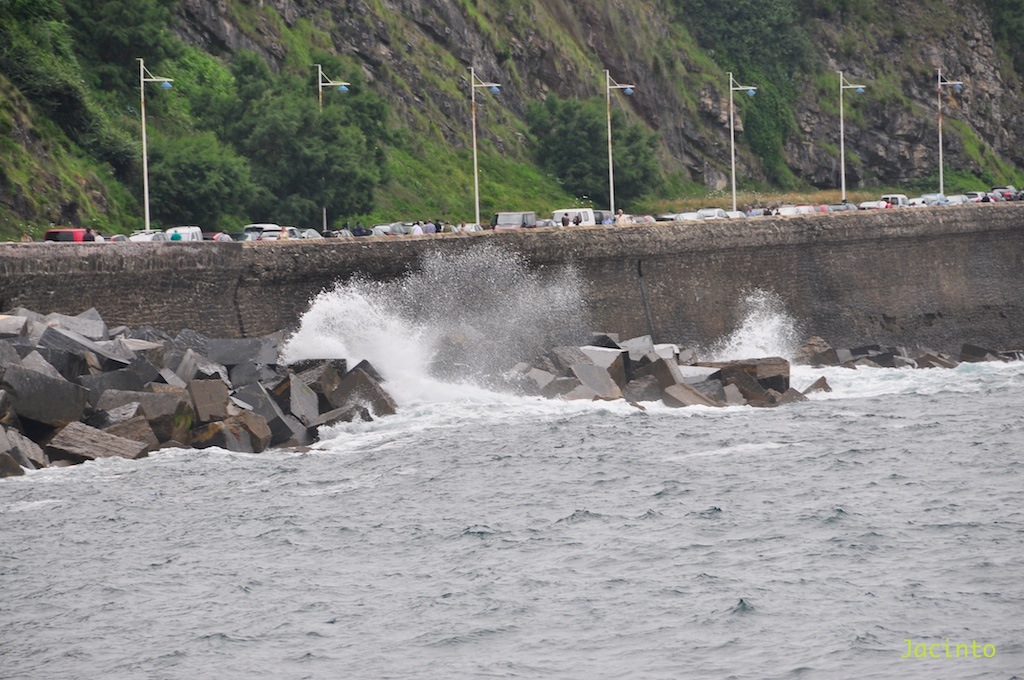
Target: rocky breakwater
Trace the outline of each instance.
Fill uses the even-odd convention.
[[[701,361],[693,349],[682,349],[676,344],[655,344],[649,335],[620,341],[615,334],[594,333],[590,345],[557,347],[529,362],[518,363],[510,380],[521,392],[552,398],[592,400],[625,400],[642,409],[642,402],[660,402],[669,407],[705,406],[714,407],[736,406],[773,407],[803,401],[813,392],[832,390],[823,376],[801,391],[790,386],[790,361],[779,356],[729,361]],[[872,368],[954,368],[964,362],[1024,360],[1024,349],[995,350],[964,343],[957,356],[925,349],[912,353],[901,347],[886,347],[876,344],[853,348],[835,348],[815,335],[797,350],[795,362],[816,367]]]
[[[365,361],[350,369],[344,360],[307,361],[285,367],[279,358],[280,333],[252,339],[213,339],[187,329],[173,336],[153,328],[109,328],[95,309],[73,316],[54,313],[44,316],[21,308],[0,316],[0,477],[24,474],[24,469],[71,465],[103,457],[140,458],[165,447],[219,447],[231,451],[259,453],[271,447],[300,447],[314,443],[320,426],[393,414],[396,406],[373,367]]]

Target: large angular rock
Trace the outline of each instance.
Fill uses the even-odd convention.
[[[137,372],[130,368],[101,373],[94,375],[90,374],[79,376],[78,381],[83,387],[89,390],[89,404],[95,407],[103,393],[109,389],[114,389],[126,391],[141,391],[145,384]]]
[[[676,408],[699,405],[704,406],[723,406],[723,402],[714,401],[691,385],[683,384],[674,384],[663,389],[662,394],[662,401],[667,406]]]
[[[590,364],[577,363],[572,366],[572,372],[584,387],[588,388],[593,394],[590,399],[612,400],[621,399],[623,395],[622,390],[606,369]]]
[[[334,409],[321,414],[311,425],[311,428],[317,428],[321,426],[328,426],[340,422],[352,422],[358,420],[366,422],[372,422],[373,418],[368,409],[360,405],[356,405],[349,408]]]
[[[56,379],[20,366],[9,366],[3,375],[3,386],[10,398],[13,411],[21,418],[32,420],[54,427],[61,427],[71,422],[81,420],[87,403],[88,391],[84,388],[62,379]]]
[[[266,420],[261,416],[252,411],[247,410],[243,410],[239,415],[233,416],[249,434],[251,443],[256,454],[265,451],[271,444],[272,438],[272,433]]]
[[[172,342],[173,346],[184,352],[190,349],[196,353],[203,356],[207,356],[209,338],[206,336],[192,329],[184,329],[175,336]]]
[[[173,337],[167,333],[152,326],[144,326],[130,331],[124,335],[128,338],[142,340],[162,345],[171,344],[173,341]]]
[[[633,361],[639,361],[643,358],[654,352],[654,344],[650,335],[646,335],[619,342],[619,346],[623,349],[629,351],[629,358]]]
[[[657,401],[661,399],[661,388],[656,378],[652,375],[647,375],[636,378],[628,383],[624,392],[624,398],[629,402],[634,403],[644,401]]]
[[[97,404],[97,408],[108,411],[114,408],[135,402],[139,403],[143,412],[160,442],[174,441],[189,444],[189,436],[195,417],[189,398],[184,394],[156,393],[141,391],[126,391],[110,389],[104,392]]]
[[[961,363],[974,362],[995,361],[1000,360],[999,352],[995,350],[985,348],[971,344],[966,343],[962,345],[959,355],[959,360]]]
[[[229,392],[228,387],[223,381],[216,379],[205,379],[203,380],[192,380],[188,383],[187,391],[191,399],[198,423],[208,423],[224,420],[228,417]]]
[[[672,385],[685,383],[685,381],[680,369],[682,368],[673,360],[667,360],[659,357],[657,360],[647,364],[635,370],[634,375],[640,377],[647,375],[651,375],[656,378],[661,389],[663,390]]]
[[[130,402],[108,410],[94,408],[93,411],[84,422],[89,425],[98,429],[104,430],[113,425],[125,422],[139,416],[145,417],[141,406],[138,402]]]
[[[525,384],[529,387],[528,392],[537,394],[541,394],[548,384],[552,382],[557,377],[552,373],[536,368],[531,367],[525,376]]]
[[[738,389],[743,398],[750,406],[761,407],[775,406],[775,400],[770,391],[763,386],[747,371],[733,367],[731,368],[723,369],[723,383],[725,387],[732,386]]]
[[[193,448],[201,448],[218,447],[230,451],[237,452],[254,453],[255,449],[248,431],[242,423],[233,418],[223,421],[213,422],[198,428],[194,431],[192,444]]]
[[[693,388],[702,394],[717,405],[726,405],[729,401],[723,383],[718,380],[711,379],[698,382],[690,383],[684,383]]]
[[[88,352],[79,355],[62,350],[43,347],[33,347],[19,344],[14,347],[24,359],[34,354],[41,357],[55,369],[67,380],[71,382],[77,382],[78,376],[90,373],[90,364],[88,359],[92,359],[95,366],[93,370],[97,373],[101,370],[95,356]]]
[[[366,406],[374,416],[394,415],[397,410],[397,405],[392,398],[371,375],[357,366],[345,376],[336,390],[329,395],[329,401],[334,409],[345,408],[361,404]]]
[[[677,345],[668,343],[658,343],[653,345],[653,354],[658,357],[678,363],[679,348]]]
[[[165,384],[184,389],[187,387],[187,383],[180,378],[172,369],[166,367],[159,370],[159,377]]]
[[[619,387],[623,390],[632,377],[631,365],[629,361],[628,352],[619,348],[611,348],[595,346],[585,346],[580,349],[590,360],[594,365],[605,369]]]
[[[587,385],[581,384],[563,395],[562,398],[567,401],[579,400],[592,401],[600,399],[599,395]]]
[[[275,400],[262,384],[255,383],[236,390],[234,394],[235,399],[241,402],[243,406],[248,408],[265,420],[271,432],[271,445],[284,445],[290,442],[303,443],[308,443],[312,441],[312,435],[302,423],[292,416],[283,412]]]
[[[382,383],[386,381],[379,372],[369,361],[364,359],[357,364],[349,373],[356,370],[360,370],[364,372],[378,383]]]
[[[0,478],[17,476],[21,476],[25,474],[23,467],[7,452],[0,452]]]
[[[332,409],[328,396],[340,385],[342,378],[347,372],[347,363],[343,358],[334,360],[319,360],[301,372],[297,372],[298,379],[306,385],[317,395],[319,412],[324,412]]]
[[[571,375],[573,366],[577,364],[593,364],[592,360],[578,347],[570,346],[561,346],[553,348],[547,352],[547,356],[551,359],[556,369],[555,373],[560,376],[567,377]]]
[[[561,398],[581,385],[580,381],[574,377],[557,377],[546,385],[542,391],[542,396],[549,399]]]
[[[186,384],[195,379],[205,380],[217,377],[224,381],[230,387],[229,370],[224,366],[211,361],[192,349],[187,349],[175,370],[175,374]]]
[[[677,370],[682,377],[682,382],[686,384],[695,384],[710,380],[716,380],[720,382],[722,377],[721,369],[715,367],[696,365],[680,365]]]
[[[239,388],[256,383],[268,383],[277,379],[280,377],[273,366],[250,361],[231,367],[229,375],[230,379],[230,384],[235,388]]]
[[[273,388],[272,392],[282,410],[293,415],[309,428],[320,414],[318,395],[295,374],[291,374]],[[335,388],[341,387],[342,380]]]
[[[115,423],[101,429],[106,433],[144,444],[142,456],[160,447],[160,442],[144,414],[140,413],[129,419]]]
[[[115,370],[126,367],[130,362],[106,350],[95,342],[73,331],[52,327],[48,327],[41,336],[38,342],[38,347],[60,350],[83,357],[89,360],[91,355],[98,363],[99,368],[104,371]]]
[[[591,336],[590,346],[615,349],[622,349],[618,343],[619,339],[618,334],[614,333],[594,332]]]
[[[777,405],[782,405],[807,401],[809,400],[806,396],[794,388],[790,388],[784,393],[775,398]]]
[[[51,460],[65,460],[73,462],[82,462],[99,458],[118,456],[130,459],[138,458],[145,453],[146,444],[126,439],[91,427],[79,422],[72,422],[60,429],[47,445],[46,453]]]
[[[21,359],[21,356],[12,344],[6,340],[0,340],[0,375],[2,375],[4,368],[9,365],[20,363]]]
[[[0,427],[0,450],[9,452],[17,460],[19,464],[28,469],[46,468],[49,462],[43,450],[34,442],[17,430]]]
[[[119,338],[114,340],[96,341],[95,344],[106,352],[111,356],[119,358],[129,365],[137,359],[138,355],[128,346],[124,340]]]
[[[6,389],[0,389],[0,425],[11,428],[22,430],[22,425],[15,411],[10,394]],[[2,379],[3,375],[0,373],[0,386],[2,386]]]
[[[20,365],[27,369],[33,370],[58,380],[65,380],[65,377],[37,351],[33,351],[21,359]]]
[[[826,378],[823,376],[819,378],[801,393],[805,396],[811,394],[818,392],[831,393],[832,389],[828,383]]]
[[[6,315],[0,315],[0,338],[7,338],[18,337],[27,335],[28,329],[27,319],[25,317]]]
[[[947,357],[929,353],[926,353],[916,358],[916,363],[918,368],[944,368],[948,369],[955,368],[959,363]]]
[[[245,339],[211,339],[207,340],[206,356],[209,360],[228,367],[232,367],[249,362],[257,363],[257,358],[264,350],[267,341],[260,338],[247,338]],[[273,354],[264,356],[263,364],[271,364],[276,362],[276,349]]]
[[[84,313],[77,316],[70,316],[58,313],[50,313],[45,318],[46,322],[50,325],[74,332],[93,341],[105,340],[109,337],[107,326],[97,314],[90,314]]]
[[[738,372],[746,373],[755,379],[766,389],[773,389],[780,393],[784,393],[790,388],[790,365],[786,359],[779,357],[760,358],[721,362],[698,362],[698,366],[721,368],[724,381],[728,382],[727,378]]]

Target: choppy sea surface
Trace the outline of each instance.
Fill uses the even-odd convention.
[[[792,385],[802,390],[824,374],[834,391],[784,408],[669,409],[650,402],[643,411],[626,404],[547,401],[431,378],[383,338],[421,339],[424,326],[401,320],[364,295],[315,302],[309,318],[357,317],[364,333],[375,315],[381,335],[360,346],[335,325],[304,328],[291,343],[295,356],[335,343],[340,356],[372,353],[401,406],[397,416],[325,429],[313,451],[244,455],[215,450],[161,451],[142,461],[106,459],[71,468],[39,471],[0,481],[0,678],[345,678],[386,679],[518,678],[1024,678],[1024,363],[965,364],[953,370],[793,368]],[[792,348],[785,311],[763,309],[716,350],[720,356],[786,353]]]

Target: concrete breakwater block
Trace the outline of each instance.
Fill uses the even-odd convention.
[[[216,339],[188,329],[173,336],[153,328],[109,327],[93,309],[74,317],[57,313],[46,317],[22,308],[0,316],[0,452],[19,469],[70,465],[108,456],[138,458],[168,446],[223,449],[259,453],[273,446],[306,446],[316,441],[318,427],[394,414],[398,408],[377,370],[365,360],[349,371],[345,359],[308,359],[294,368],[284,365],[279,356],[283,333],[252,339]]]

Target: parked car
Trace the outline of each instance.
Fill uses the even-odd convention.
[[[846,203],[832,204],[826,206],[828,212],[832,213],[835,212],[854,212],[858,210],[857,204],[848,202]]]
[[[774,212],[774,214],[782,216],[791,216],[800,214],[798,207],[794,205],[782,205],[777,208]]]
[[[747,218],[747,214],[742,211],[739,210],[735,211],[726,211],[726,215],[731,219],[743,218]]]
[[[320,239],[325,237],[321,233],[314,229],[311,228],[303,230],[300,230],[300,237],[306,239]],[[349,232],[350,237],[352,232]]]
[[[970,202],[981,202],[982,200],[989,192],[983,191],[969,191],[964,193]]]
[[[611,210],[595,209],[593,211],[595,224],[602,225],[606,225],[614,224],[615,215]]]
[[[288,226],[289,227],[267,228],[263,229],[256,240],[261,241],[296,239],[303,239],[302,233],[297,228]]]
[[[968,196],[964,194],[955,194],[947,197],[948,205],[962,205],[970,202]]]
[[[718,208],[704,208],[697,211],[705,220],[715,219],[727,219],[729,216],[724,209]]]
[[[491,220],[490,225],[492,229],[507,229],[530,228],[535,227],[537,221],[535,212],[500,212],[494,214]]]
[[[178,241],[203,242],[203,233],[201,228],[197,226],[179,226],[166,229],[165,232],[168,236],[168,240]]]
[[[131,242],[164,242],[169,240],[168,236],[165,232],[158,230],[141,230],[133,232],[128,238]]]
[[[896,208],[909,207],[909,197],[904,194],[889,194],[881,196],[881,200],[889,203],[892,207]]]
[[[42,241],[57,242],[82,242],[86,240],[86,228],[56,228],[45,230]]]
[[[704,221],[705,217],[699,212],[684,212],[676,215],[676,221]]]
[[[927,206],[943,206],[948,204],[948,200],[944,194],[940,193],[932,193],[930,194],[922,194],[921,198]]]
[[[600,224],[597,220],[594,209],[588,208],[572,208],[570,209],[560,209],[553,211],[551,219],[558,225],[563,225],[563,217],[568,215],[568,226],[590,226]],[[575,220],[578,215],[581,220],[577,223]]]
[[[672,221],[676,221],[676,217],[678,213],[663,213],[659,214],[655,217],[655,221],[662,222]]]
[[[1012,185],[1008,185],[1004,186],[998,186],[992,187],[991,191],[1000,194],[1004,200],[1016,200],[1018,192],[1016,188]]]

